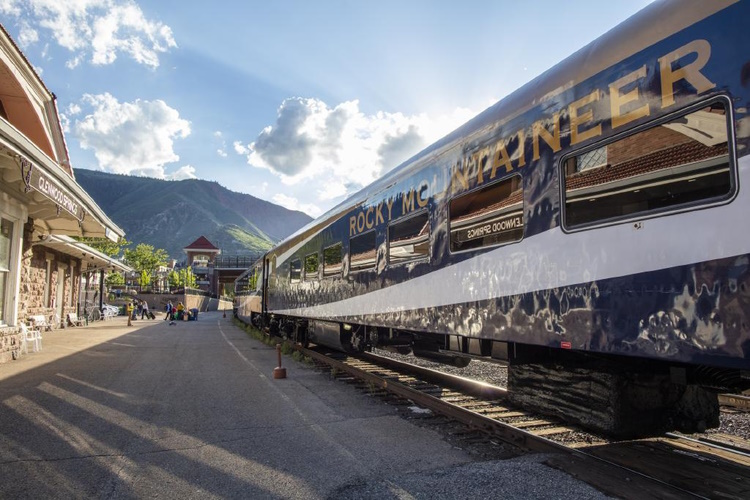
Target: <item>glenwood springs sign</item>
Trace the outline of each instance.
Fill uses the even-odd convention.
[[[25,158],[21,156],[20,161],[24,182],[30,187],[41,193],[46,197],[56,203],[59,207],[72,215],[78,220],[82,222],[85,216],[85,212],[81,206],[80,202],[70,193],[59,185],[47,175],[41,169]]]

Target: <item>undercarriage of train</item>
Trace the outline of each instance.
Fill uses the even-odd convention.
[[[640,436],[675,430],[689,432],[702,431],[719,425],[718,392],[738,392],[750,387],[750,372],[744,371],[609,355],[449,335],[428,335],[397,329],[277,316],[253,316],[253,324],[271,334],[305,345],[311,343],[346,352],[362,352],[376,348],[426,359],[458,367],[465,367],[473,360],[497,362],[507,366],[509,396],[512,401],[527,408],[600,432],[619,437]]]

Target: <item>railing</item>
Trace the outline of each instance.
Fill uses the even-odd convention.
[[[247,269],[260,258],[260,254],[256,255],[234,256],[216,256],[214,264],[214,268],[217,268]]]

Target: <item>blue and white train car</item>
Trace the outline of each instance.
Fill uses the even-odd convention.
[[[551,392],[524,374],[523,366],[543,366],[568,375],[584,367],[639,386],[637,401],[624,402],[624,418],[643,412],[644,391],[665,393],[664,386],[740,388],[748,385],[750,374],[750,187],[750,29],[750,1],[658,1],[401,165],[273,248],[241,280],[253,290],[239,296],[238,314],[301,340],[347,349],[390,347],[457,363],[472,357],[503,359],[519,370],[514,383],[540,395]],[[663,415],[683,397],[683,390],[672,391],[652,410]],[[698,426],[715,424],[716,405],[709,411],[686,417]],[[686,406],[706,406],[703,395]]]

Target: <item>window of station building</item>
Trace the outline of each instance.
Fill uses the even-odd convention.
[[[722,98],[623,138],[600,147],[593,151],[604,150],[605,162],[592,168],[586,166],[589,152],[563,159],[564,193],[564,223],[566,227],[574,227],[672,210],[729,198],[733,194],[734,184],[728,138],[731,123],[727,104]]]
[[[522,177],[515,175],[508,178],[452,199],[449,206],[450,248],[452,252],[462,251],[515,242],[523,238],[524,226]]]
[[[7,319],[6,316],[6,300],[9,295],[10,278],[11,258],[13,227],[13,222],[4,218],[0,219],[0,324],[5,324]]]
[[[318,273],[319,267],[319,257],[318,253],[314,253],[306,256],[305,259],[305,280],[315,280],[319,277]]]
[[[301,259],[296,259],[290,262],[290,283],[299,283],[301,279]]]
[[[390,264],[396,264],[429,257],[429,215],[427,211],[423,211],[415,215],[406,217],[396,221],[389,226],[388,231],[388,256]]]
[[[377,262],[376,235],[375,231],[369,231],[369,232],[350,238],[350,271],[354,272],[374,268]]]
[[[323,273],[324,277],[328,277],[340,275],[342,271],[343,251],[343,246],[340,242],[336,244],[328,247],[323,250]]]

